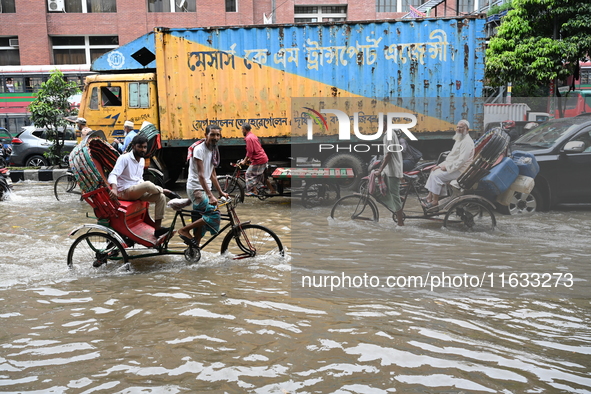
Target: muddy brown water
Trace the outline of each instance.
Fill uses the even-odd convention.
[[[299,268],[310,275],[338,271],[345,261],[354,263],[381,257],[390,269],[403,274],[441,270],[433,261],[443,261],[448,272],[469,267],[476,274],[492,267],[523,271],[524,261],[532,271],[556,270],[576,272],[577,285],[585,285],[587,278],[579,274],[589,263],[591,231],[591,210],[558,211],[512,218],[498,215],[500,229],[490,234],[468,234],[446,231],[437,223],[417,220],[400,229],[384,216],[378,224],[349,225],[331,222],[326,208],[303,209],[284,198],[247,201],[238,211],[242,219],[272,227],[288,247],[288,256],[235,261],[219,255],[217,247],[204,251],[201,263],[189,266],[182,256],[160,256],[132,262],[132,272],[69,271],[65,259],[72,240],[67,233],[76,226],[90,222],[87,204],[56,202],[49,183],[22,182],[15,186],[16,195],[0,204],[0,393],[155,393],[208,392],[297,393],[492,393],[591,392],[591,338],[589,297],[554,296],[550,293],[478,297],[468,288],[460,296],[414,293],[399,298],[372,288],[358,294],[343,292],[334,294],[313,288],[302,298],[292,277]],[[353,273],[380,271],[365,263]]]

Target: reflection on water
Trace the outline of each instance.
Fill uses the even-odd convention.
[[[65,207],[54,199],[47,183],[16,184],[17,198],[0,204],[0,392],[39,393],[134,393],[231,392],[282,393],[326,392],[361,393],[490,392],[494,393],[591,392],[591,352],[590,307],[588,299],[370,298],[291,298],[291,266],[298,258],[231,261],[218,253],[218,249],[205,250],[201,264],[187,265],[182,256],[155,257],[133,263],[133,271],[103,276],[67,271],[65,259],[72,240],[66,236],[73,227],[93,221],[85,217],[88,207],[82,203]],[[435,244],[468,249],[462,260],[467,264],[516,264],[522,257],[542,250],[542,258],[568,262],[589,257],[590,212],[554,212],[518,218],[501,218],[502,232],[489,238],[450,234],[433,223],[415,222],[400,230],[384,218],[377,226],[360,228],[357,244],[372,244],[376,237],[405,240],[396,254],[418,253],[418,264],[429,264],[431,250],[426,246]],[[240,218],[269,226],[288,244],[294,228],[321,228],[326,235],[334,231],[323,208],[301,211],[291,220],[289,200],[283,199],[248,202],[239,209]],[[526,233],[530,234],[519,250],[504,247],[506,240]],[[345,239],[335,247],[350,250],[353,256],[358,248]],[[318,267],[331,264],[329,252],[318,256]],[[321,235],[314,243],[323,244]]]

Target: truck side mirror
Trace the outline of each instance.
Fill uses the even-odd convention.
[[[566,153],[580,153],[584,151],[586,147],[585,142],[581,141],[570,141],[565,144],[563,151]]]

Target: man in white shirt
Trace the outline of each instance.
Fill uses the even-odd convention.
[[[132,148],[131,152],[126,153],[120,156],[108,177],[108,182],[110,186],[109,193],[110,197],[115,200],[120,199],[129,201],[138,200],[153,202],[155,203],[155,214],[154,216],[155,228],[154,236],[159,237],[168,232],[169,228],[162,226],[166,202],[165,196],[171,197],[177,197],[177,195],[168,190],[155,185],[151,182],[147,181],[143,181],[143,175],[145,162],[144,157],[147,151],[148,138],[143,135],[137,135],[131,142]]]
[[[193,204],[193,210],[197,212],[192,223],[178,230],[178,235],[187,245],[197,249],[203,236],[208,232],[215,234],[219,230],[220,222],[220,213],[217,209],[217,198],[213,195],[212,186],[216,188],[221,196],[228,198],[228,194],[222,191],[218,181],[215,169],[219,164],[220,159],[217,144],[221,137],[221,128],[216,125],[208,125],[206,129],[206,136],[205,141],[195,146],[190,154],[189,170],[187,182],[187,194]],[[193,230],[194,237],[191,237],[191,230]]]
[[[453,180],[457,179],[470,165],[473,159],[474,151],[474,143],[469,134],[469,122],[466,120],[460,120],[456,127],[456,133],[453,138],[455,142],[449,154],[444,162],[433,168],[431,173],[426,183],[426,187],[429,192],[426,201],[425,207],[430,210],[438,210],[439,198],[447,195],[447,184]]]

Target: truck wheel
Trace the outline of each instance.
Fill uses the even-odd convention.
[[[508,206],[499,205],[498,210],[500,213],[508,215],[515,215],[525,213],[532,213],[538,211],[545,211],[543,198],[538,189],[534,188],[530,194],[526,193],[515,192]]]
[[[347,179],[339,182],[339,186],[343,189],[357,191],[365,172],[365,166],[361,158],[357,155],[344,153],[337,153],[328,157],[324,163],[324,167],[333,168],[352,168],[355,175],[355,179]]]

